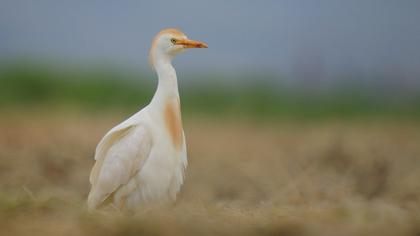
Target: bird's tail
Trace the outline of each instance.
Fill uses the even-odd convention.
[[[100,194],[98,194],[98,192],[93,189],[89,192],[87,203],[89,213],[90,212],[91,212],[97,208],[100,204],[102,202],[102,198]]]
[[[109,203],[110,199],[112,201],[114,194],[114,193],[109,194],[105,194],[102,192],[92,187],[92,188],[88,196],[87,205],[89,213],[90,212],[91,212],[105,204]]]

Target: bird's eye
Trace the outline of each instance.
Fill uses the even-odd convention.
[[[171,41],[174,45],[177,41],[175,38],[172,38]]]

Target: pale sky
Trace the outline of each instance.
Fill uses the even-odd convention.
[[[0,59],[12,58],[17,55],[30,55],[34,57],[55,57],[82,62],[99,60],[129,65],[141,69],[147,69],[147,56],[150,42],[153,36],[160,30],[167,27],[178,27],[191,38],[204,41],[209,44],[209,48],[204,50],[192,50],[176,60],[177,67],[185,71],[226,71],[263,70],[282,75],[295,75],[302,67],[310,71],[320,71],[324,75],[349,72],[353,73],[384,74],[394,73],[420,80],[420,1],[412,0],[356,0],[348,1],[326,0],[276,0],[256,1],[238,0],[224,1],[220,0],[206,1],[195,0],[149,1],[130,0],[112,1],[94,0],[90,1],[82,0],[61,1],[53,0],[0,0]]]

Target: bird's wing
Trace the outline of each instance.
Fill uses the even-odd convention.
[[[96,162],[93,168],[90,177],[92,188],[89,196],[88,205],[95,207],[99,204],[109,195],[118,189],[122,185],[126,184],[141,168],[149,155],[152,145],[152,139],[150,134],[144,125],[130,125],[116,130],[111,130],[101,141],[98,145],[95,156]]]

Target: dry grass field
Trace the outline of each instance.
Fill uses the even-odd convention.
[[[0,235],[229,235],[420,235],[420,124],[415,122],[379,121],[346,121],[316,122],[270,121],[260,122],[249,120],[188,118],[184,121],[188,144],[189,164],[186,182],[175,204],[157,209],[148,209],[131,216],[107,207],[93,214],[87,213],[85,201],[89,188],[88,175],[93,163],[93,152],[96,144],[105,132],[124,118],[110,115],[15,113],[1,114],[0,123]]]

